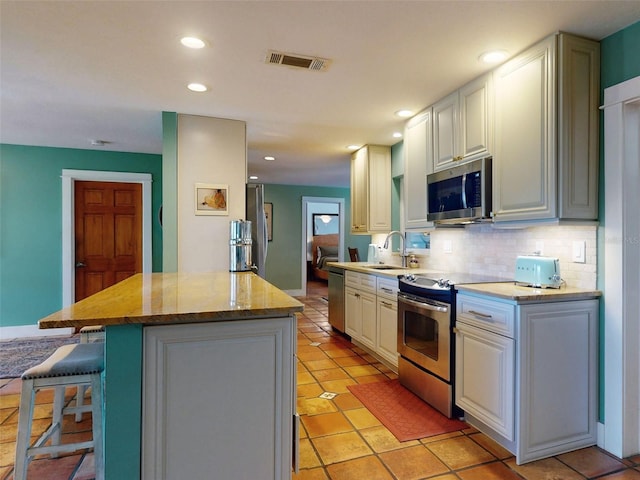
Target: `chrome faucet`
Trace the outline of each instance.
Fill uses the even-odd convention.
[[[387,249],[389,246],[389,240],[394,234],[399,235],[402,241],[400,257],[401,255],[401,266],[406,269],[407,265],[407,258],[408,256],[406,250],[406,240],[405,236],[402,232],[398,231],[391,231],[387,236],[384,243],[383,248]]]

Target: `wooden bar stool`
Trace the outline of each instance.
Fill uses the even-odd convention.
[[[40,364],[29,369],[22,375],[22,386],[15,460],[14,480],[25,480],[29,463],[34,455],[49,454],[55,459],[60,453],[73,452],[81,449],[94,448],[96,480],[104,480],[103,442],[102,435],[102,414],[103,392],[101,375],[104,369],[104,343],[83,343],[63,346],[57,349],[50,357]],[[37,390],[55,388],[52,425],[31,447],[30,443],[35,397]],[[61,444],[62,423],[64,414],[77,414],[78,411],[92,411],[92,440],[81,442]],[[78,385],[91,386],[91,404],[65,407],[65,387]],[[50,439],[52,443],[47,446],[43,445]]]
[[[80,343],[88,343],[99,342],[104,341],[105,337],[105,327],[102,325],[98,325],[94,326],[88,326],[80,328]]]

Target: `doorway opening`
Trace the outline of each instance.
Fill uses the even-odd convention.
[[[309,277],[309,262],[313,257],[311,249],[311,245],[314,234],[314,221],[322,222],[324,215],[331,220],[324,225],[318,225],[317,233],[323,234],[330,231],[326,228],[329,228],[334,232],[334,221],[337,226],[338,244],[337,253],[338,261],[344,261],[344,234],[345,202],[344,198],[322,197],[303,197],[302,202],[302,241],[301,250],[302,254],[301,271],[301,295],[307,296],[307,281]],[[337,214],[337,220],[334,218]]]

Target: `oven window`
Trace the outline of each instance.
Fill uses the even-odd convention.
[[[431,318],[412,311],[405,311],[404,318],[404,344],[408,347],[424,355],[437,361],[438,359],[438,325],[437,321]]]

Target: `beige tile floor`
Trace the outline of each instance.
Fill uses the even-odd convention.
[[[298,319],[298,410],[302,419],[300,446],[301,469],[294,480],[508,480],[515,479],[538,480],[575,480],[592,479],[615,480],[640,480],[640,456],[622,460],[613,457],[596,447],[589,448],[520,466],[516,466],[514,457],[486,436],[472,428],[460,432],[401,443],[346,389],[348,385],[397,377],[390,369],[331,329],[327,317],[326,286],[313,284],[308,290],[308,296],[300,299],[305,303],[305,310]],[[20,379],[0,380],[0,480],[12,479],[20,386]],[[93,458],[91,453],[80,452],[55,459],[37,459],[30,464],[29,478],[41,480],[88,480],[93,478]],[[44,431],[50,423],[52,397],[48,392],[38,393],[36,430]],[[70,418],[64,429],[74,436],[89,436],[92,430],[89,416],[78,425]],[[329,401],[318,397],[326,391],[338,394]],[[69,401],[74,393],[71,389],[68,394]]]

